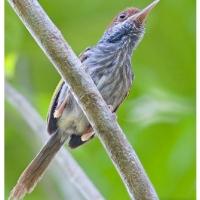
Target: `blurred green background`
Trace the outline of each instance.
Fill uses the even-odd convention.
[[[122,105],[117,114],[119,123],[142,163],[161,200],[191,200],[196,198],[196,45],[196,2],[192,0],[161,0],[152,11],[147,19],[146,34],[134,53],[132,58],[132,62],[135,78],[131,92],[128,98]],[[54,90],[60,78],[57,72],[12,9],[9,3],[5,0],[5,78],[15,88],[27,98],[45,120],[50,100]],[[88,0],[52,0],[48,1],[40,0],[39,2],[51,19],[60,30],[78,56],[85,48],[96,44],[115,15],[125,8],[133,6],[141,9],[150,4],[152,0],[130,0],[116,1],[100,0],[96,1]],[[40,142],[21,116],[10,104],[5,101],[5,200],[9,195],[10,191],[16,183],[21,173],[42,147]],[[70,152],[105,198],[111,200],[128,200],[129,196],[117,172],[97,137],[92,141],[76,150]],[[58,184],[59,182],[51,171],[53,164],[33,192],[25,197],[26,200],[39,200],[68,199],[63,197],[63,192]]]

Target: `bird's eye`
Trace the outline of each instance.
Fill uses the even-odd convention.
[[[126,15],[125,13],[121,13],[119,17],[122,19],[123,19],[127,16]]]

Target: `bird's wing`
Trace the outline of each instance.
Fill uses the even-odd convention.
[[[128,91],[120,103],[113,112],[115,112],[116,113],[118,109],[126,98],[127,98],[130,92],[131,88],[131,86],[130,86]]]
[[[47,130],[49,134],[54,134],[56,131],[58,127],[57,126],[57,119],[61,116],[67,102],[71,94],[71,90],[70,89],[66,90],[66,97],[62,99],[64,100],[58,103],[58,99],[61,92],[61,90],[65,83],[63,79],[61,79],[58,84],[55,90],[50,103],[48,112],[47,117]],[[87,60],[87,52],[93,47],[89,47],[84,50],[79,56],[80,61],[83,62],[86,58]]]
[[[52,134],[56,132],[57,128],[57,118],[54,117],[54,115],[55,109],[60,105],[57,105],[58,98],[63,85],[64,85],[64,81],[65,80],[61,79],[58,84],[55,90],[50,103],[48,112],[47,117],[47,130],[49,134]]]

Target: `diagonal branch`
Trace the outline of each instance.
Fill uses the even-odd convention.
[[[75,186],[82,194],[86,199],[91,200],[104,200],[104,199],[99,192],[80,167],[70,154],[65,148],[61,148],[56,157],[55,158],[59,164],[60,167],[62,171],[62,176],[66,178],[69,178],[71,181]],[[5,82],[5,97],[8,102],[20,112],[20,113],[31,128],[37,135],[43,143],[46,143],[48,136],[46,132],[46,127],[44,122],[36,111],[26,99],[9,84],[10,83]]]
[[[64,39],[60,32],[51,21],[36,0],[22,0],[18,1],[14,0],[8,0],[11,5],[28,30],[53,64],[65,81],[68,82],[72,89],[75,98],[90,122],[118,171],[132,199],[159,199],[139,160],[118,124],[113,118],[111,113],[102,97],[89,75],[85,71],[77,57]]]

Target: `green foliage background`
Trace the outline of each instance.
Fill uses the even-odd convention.
[[[135,80],[130,94],[117,113],[119,123],[136,152],[142,163],[161,200],[191,200],[196,198],[196,98],[196,49],[195,45],[196,35],[196,18],[195,0],[161,0],[148,17],[145,36],[133,55],[132,63],[135,74]],[[50,100],[54,90],[60,78],[57,72],[9,5],[5,0],[5,78],[20,92],[27,98],[45,120]],[[39,2],[78,56],[87,46],[95,45],[112,19],[124,8],[134,6],[142,9],[149,4],[151,0],[125,0],[121,1],[107,0],[92,1],[88,0],[52,0],[48,1],[40,0]],[[15,184],[20,174],[41,148],[41,144],[18,112],[5,101],[5,200],[9,195],[10,191]],[[97,137],[90,142],[74,151],[70,152],[106,199],[113,200],[128,200],[129,196],[117,172]],[[65,199],[54,174],[48,171],[32,193],[26,196],[25,200],[42,200]]]

